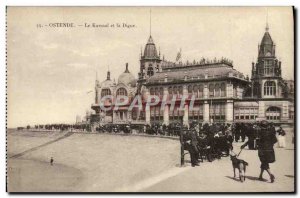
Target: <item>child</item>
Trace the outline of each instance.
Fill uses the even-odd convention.
[[[278,147],[281,148],[285,148],[286,146],[285,137],[286,133],[285,132],[282,128],[283,127],[279,127],[278,132],[277,130],[278,134]]]

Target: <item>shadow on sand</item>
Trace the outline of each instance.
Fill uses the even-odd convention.
[[[230,176],[224,176],[230,179],[234,180],[238,182],[240,182],[240,179],[236,177],[235,178]]]
[[[191,166],[191,161],[189,160],[184,160],[184,164],[185,165],[181,166],[181,164],[176,164],[175,167],[183,167]]]
[[[258,177],[248,176],[244,176],[246,177],[245,182],[248,178],[249,180],[256,181],[266,182],[269,180],[263,179],[263,181],[259,180],[259,178]],[[240,182],[240,180],[238,176],[234,178],[235,177],[228,176],[224,176],[230,179],[234,180],[238,182]]]
[[[290,178],[294,178],[294,175],[285,175],[285,176]]]

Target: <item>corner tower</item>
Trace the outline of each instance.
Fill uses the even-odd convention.
[[[144,50],[144,53],[141,52],[140,62],[140,66],[139,79],[140,80],[142,81],[147,79],[152,76],[156,73],[161,71],[161,63],[160,54],[157,53],[157,50],[152,37],[150,34],[150,36]]]
[[[276,58],[275,49],[275,45],[273,41],[269,32],[269,27],[267,23],[264,35],[258,48],[258,57],[256,63],[252,62],[252,73],[251,77],[252,85],[252,96],[258,98],[278,98],[282,97],[282,92],[280,87],[284,86],[282,80],[281,73],[281,62]]]

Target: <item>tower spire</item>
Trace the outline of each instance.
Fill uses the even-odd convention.
[[[266,23],[266,28],[265,29],[267,33],[269,30],[268,17],[268,10],[267,10]]]
[[[110,77],[109,65],[108,67],[107,76],[107,80],[111,80]]]
[[[151,8],[150,11],[150,37],[152,32],[151,31]]]

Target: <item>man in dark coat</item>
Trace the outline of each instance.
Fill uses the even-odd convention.
[[[249,150],[255,150],[254,143],[255,138],[253,125],[251,124],[246,124],[246,134],[248,138],[248,146]]]
[[[199,162],[198,160],[199,156],[199,152],[197,146],[198,142],[197,137],[197,132],[193,129],[189,129],[191,130],[188,130],[186,141],[187,148],[190,154],[191,161],[192,167],[199,166]]]
[[[241,128],[240,127],[240,123],[236,123],[234,131],[235,141],[236,142],[238,142],[240,138],[240,132]]]
[[[245,123],[242,123],[241,126],[240,135],[241,133],[242,142],[246,141],[245,140],[247,127]]]
[[[198,138],[197,136],[198,142],[198,148],[201,160],[203,161],[203,158],[201,157],[205,156],[208,161],[211,162],[212,162],[211,149],[210,145],[209,144],[209,140],[207,135],[201,131],[200,132]]]
[[[273,183],[275,179],[274,175],[272,174],[270,170],[269,163],[271,163],[275,162],[275,155],[273,146],[277,141],[276,135],[272,127],[272,126],[269,125],[267,121],[262,121],[260,125],[259,137],[258,146],[258,155],[261,162],[261,171],[259,176],[259,180],[263,180],[263,172],[266,170],[270,177],[271,183]],[[241,146],[242,150],[247,144],[248,146],[248,142],[247,142]]]

